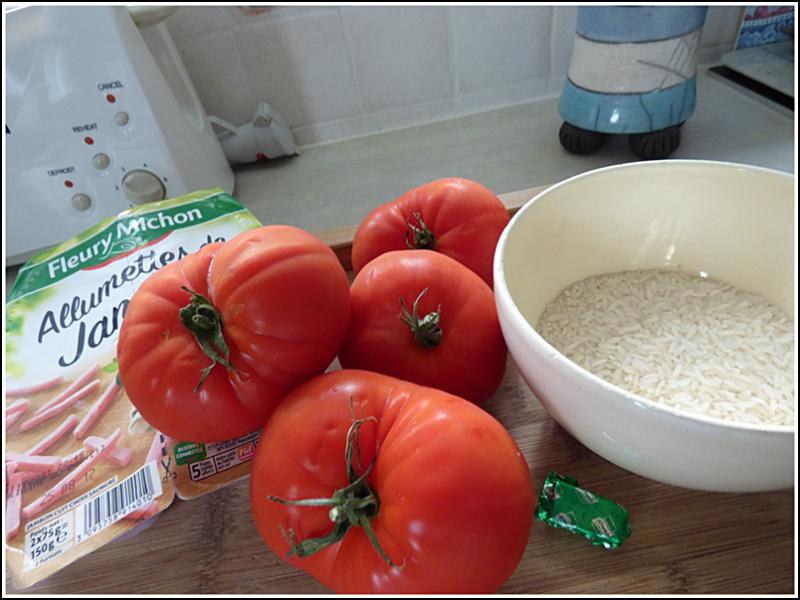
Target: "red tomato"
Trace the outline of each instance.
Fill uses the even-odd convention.
[[[480,276],[489,286],[493,286],[492,264],[496,244],[509,219],[507,210],[497,196],[485,187],[473,181],[457,178],[448,178],[435,181],[409,191],[393,201],[378,207],[369,214],[358,228],[353,241],[351,258],[354,272],[358,272],[375,257],[388,251],[412,248],[436,250],[462,263]]]
[[[351,286],[351,318],[346,339],[338,357],[343,367],[371,370],[437,388],[479,403],[495,392],[504,376],[507,352],[497,315],[493,292],[479,277],[462,265],[442,254],[424,250],[388,252],[371,261],[356,277]]]
[[[294,390],[275,411],[258,445],[252,469],[250,489],[251,507],[257,528],[267,544],[279,557],[286,557],[292,549],[292,536],[297,544],[288,561],[339,593],[491,593],[512,574],[527,544],[535,505],[529,468],[510,434],[490,415],[470,402],[438,390],[365,371],[343,370],[316,377]],[[290,505],[291,500],[328,499],[328,505],[310,506]],[[338,493],[338,507],[330,502],[335,492],[352,483],[351,489]],[[348,439],[353,453],[349,463],[344,455]],[[371,543],[369,531],[373,533],[377,544]]]
[[[277,403],[293,388],[306,379],[323,371],[336,355],[346,331],[349,312],[348,278],[333,252],[313,235],[292,226],[269,226],[246,232],[223,244],[213,244],[151,275],[134,294],[126,311],[117,347],[120,378],[129,398],[149,424],[169,436],[181,440],[209,442],[235,438],[262,427]],[[213,320],[221,322],[221,338],[214,337]],[[200,330],[197,338],[185,324],[187,320]]]

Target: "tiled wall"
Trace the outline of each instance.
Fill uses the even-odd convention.
[[[569,66],[577,8],[537,6],[269,7],[193,6],[180,8],[166,22],[207,111],[239,125],[249,120],[259,99],[268,101],[287,119],[300,145],[353,136],[523,102],[559,93]],[[734,44],[742,7],[715,6],[710,8],[701,43],[700,64],[714,61]]]

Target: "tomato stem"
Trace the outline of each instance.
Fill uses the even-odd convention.
[[[221,363],[228,369],[234,368],[230,362],[230,354],[222,332],[222,316],[209,299],[185,286],[181,288],[192,295],[189,304],[179,310],[180,321],[193,335],[204,354],[212,360],[211,364],[202,371],[202,375],[196,387],[196,392],[201,388],[205,380],[216,365]]]
[[[439,344],[443,335],[443,331],[440,325],[440,317],[441,305],[438,306],[436,311],[429,313],[420,319],[418,315],[418,305],[422,297],[428,292],[429,288],[425,288],[418,296],[415,300],[412,306],[412,311],[410,314],[401,295],[400,299],[401,311],[399,317],[402,322],[409,326],[413,333],[416,343],[423,348],[432,348]]]
[[[335,491],[330,498],[287,500],[272,495],[268,496],[269,500],[285,505],[296,506],[330,506],[329,517],[334,525],[329,535],[307,538],[298,543],[294,531],[290,529],[284,533],[290,546],[287,556],[307,557],[341,540],[352,526],[359,526],[365,531],[375,549],[388,566],[395,568],[399,568],[384,551],[371,525],[371,520],[378,514],[380,503],[376,494],[366,482],[377,458],[378,448],[367,468],[359,474],[361,467],[358,437],[360,427],[367,421],[375,421],[375,417],[356,418],[351,400],[351,412],[353,412],[353,422],[347,432],[345,448],[345,457],[347,468],[348,485]]]
[[[406,220],[409,230],[406,234],[406,246],[410,249],[426,249],[433,250],[435,246],[435,236],[428,228],[423,220],[420,212],[416,211],[411,214],[417,221],[417,225],[412,224],[410,217]],[[408,240],[411,236],[411,241]]]

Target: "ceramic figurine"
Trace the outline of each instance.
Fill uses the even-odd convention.
[[[637,156],[644,159],[667,158],[680,144],[681,126],[693,112],[696,100],[696,62],[699,40],[708,7],[692,6],[668,7],[606,6],[578,8],[576,35],[567,81],[560,98],[559,109],[564,122],[559,133],[560,142],[568,151],[581,154],[594,152],[601,147],[608,134],[628,134],[630,150]]]

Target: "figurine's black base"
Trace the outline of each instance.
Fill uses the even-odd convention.
[[[660,130],[647,133],[630,135],[628,141],[631,152],[641,159],[647,160],[668,158],[680,145],[681,137],[681,124],[675,126]]]
[[[680,145],[682,123],[665,129],[644,133],[628,135],[628,142],[631,152],[639,158],[646,160],[661,159],[669,157]],[[605,142],[609,134],[579,128],[564,121],[559,131],[559,140],[562,146],[568,151],[575,154],[588,154],[597,151]]]
[[[568,122],[564,122],[559,131],[559,140],[563,147],[568,151],[575,154],[587,154],[595,152],[602,146],[606,139],[606,134],[576,127]]]

